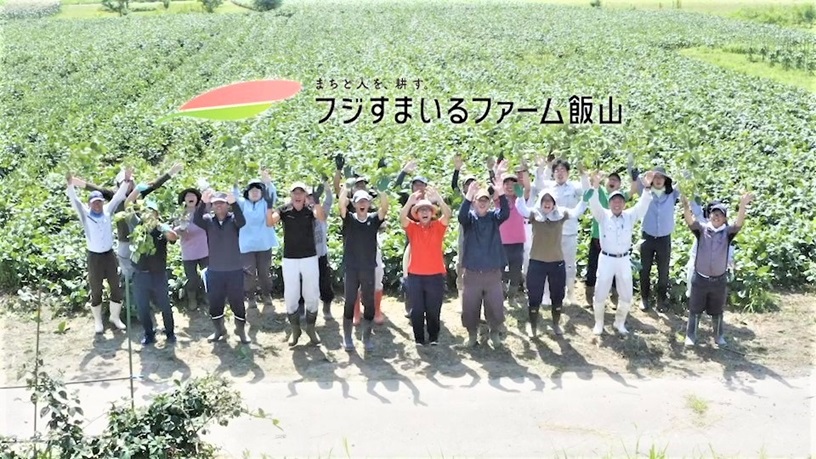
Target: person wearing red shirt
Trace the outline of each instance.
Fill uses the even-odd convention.
[[[444,237],[452,214],[451,210],[434,188],[429,187],[424,190],[425,199],[421,199],[422,193],[418,191],[412,194],[400,212],[400,222],[405,231],[411,247],[411,255],[408,267],[407,286],[411,312],[411,321],[416,343],[420,346],[425,345],[425,324],[427,323],[428,338],[431,345],[438,344],[441,308],[445,291],[446,270],[443,253]],[[438,208],[443,212],[441,218],[435,218]],[[414,219],[409,218],[409,211]]]

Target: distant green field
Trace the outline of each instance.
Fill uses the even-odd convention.
[[[74,3],[63,3],[62,12],[55,17],[62,19],[75,19],[109,17],[115,17],[119,14],[106,11],[101,7],[101,3],[97,1],[81,0],[67,0]],[[175,1],[171,2],[169,10],[165,10],[161,2],[145,2],[131,3],[131,9],[148,8],[152,8],[152,11],[133,11],[130,13],[141,16],[148,15],[159,15],[164,14],[204,12],[200,2],[199,1]],[[240,7],[226,0],[216,11],[218,13],[231,13],[248,12],[251,11]]]
[[[750,8],[774,6],[781,7],[787,6],[812,4],[814,0],[692,0],[658,0],[601,0],[601,6],[605,8],[626,9],[645,9],[650,10],[675,8],[679,2],[680,9],[687,11],[723,14],[733,12],[745,8]],[[538,2],[579,6],[589,6],[590,0],[538,0]]]

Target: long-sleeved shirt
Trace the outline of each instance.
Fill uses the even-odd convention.
[[[228,213],[224,220],[220,221],[211,213],[205,213],[206,206],[202,201],[197,208],[194,215],[193,222],[207,232],[209,255],[209,270],[216,271],[235,271],[243,269],[239,240],[239,230],[247,224],[240,206],[234,204],[232,213]]]
[[[143,185],[136,185],[141,188],[140,195],[143,198],[164,185],[171,178],[170,174],[165,173],[153,182]],[[117,241],[128,243],[131,229],[128,223],[124,221],[120,221],[116,226],[117,230]],[[103,197],[107,200],[112,201],[112,198],[115,193],[112,189],[104,188],[86,182],[85,189],[89,191],[98,191],[102,193]],[[124,211],[124,199],[117,207],[114,213]]]
[[[612,255],[619,255],[628,253],[632,247],[632,238],[635,224],[646,215],[653,198],[651,193],[643,193],[634,207],[623,210],[619,216],[615,216],[611,210],[605,209],[601,206],[598,193],[593,193],[589,201],[589,206],[592,216],[598,221],[600,233],[599,241],[602,251]]]
[[[241,229],[239,236],[239,244],[241,253],[267,251],[279,245],[274,228],[266,226],[266,216],[267,210],[274,210],[277,199],[276,187],[271,183],[266,183],[266,195],[256,202],[243,198],[237,185],[232,192],[237,198],[235,207],[239,207],[247,223]]]
[[[599,192],[600,194],[599,198],[601,206],[605,209],[609,209],[608,197],[610,193],[604,188],[599,188]],[[591,232],[591,239],[599,239],[600,235],[598,222],[593,217],[592,221]],[[591,187],[584,194],[584,200],[588,202],[594,191]],[[627,191],[623,191],[624,199],[628,202],[631,197]]]
[[[558,184],[555,180],[552,180],[552,169],[549,167],[545,167],[536,171],[535,178],[531,193],[531,198],[538,197],[539,193],[545,189],[551,189],[555,195],[555,199],[559,206],[570,208],[574,208],[583,200],[584,194],[587,190],[591,188],[588,176],[584,172],[581,176],[580,182],[576,181],[567,181],[562,184]],[[569,236],[578,234],[579,224],[577,218],[581,215],[575,215],[574,218],[564,223],[563,230],[563,235]],[[587,208],[585,206],[581,213]],[[533,207],[538,206],[537,202]]]
[[[318,257],[327,256],[328,254],[328,246],[327,242],[328,236],[328,217],[330,214],[333,203],[333,194],[330,188],[325,188],[325,198],[321,205],[327,217],[327,221],[321,221],[315,218],[314,225],[315,243]]]
[[[673,233],[675,226],[675,215],[674,217],[675,206],[680,197],[680,192],[678,188],[674,187],[671,193],[665,193],[658,197],[652,189],[653,198],[647,213],[643,219],[643,232],[652,237],[662,237],[667,236]],[[638,192],[643,194],[643,184],[638,180]]]
[[[186,216],[190,220],[182,231],[179,231],[181,252],[183,261],[195,260],[199,260],[203,258],[208,257],[209,253],[208,243],[206,231],[197,225],[192,221],[194,216],[194,210]]]
[[[472,202],[466,199],[459,210],[458,219],[460,225],[460,233],[463,238],[463,255],[462,266],[466,269],[483,271],[503,269],[506,263],[506,255],[502,243],[500,225],[509,218],[510,214],[509,200],[503,194],[499,199],[499,207],[480,217],[472,207]]]
[[[113,249],[113,218],[118,207],[123,204],[126,197],[128,183],[124,182],[119,188],[111,197],[110,201],[104,205],[102,214],[95,214],[77,198],[75,189],[73,185],[68,185],[66,192],[73,206],[77,213],[84,230],[88,250],[97,253],[104,253]],[[127,228],[127,222],[123,222]]]
[[[529,219],[532,226],[533,238],[530,253],[530,259],[545,262],[555,262],[564,260],[561,242],[563,234],[563,226],[577,219],[586,209],[587,205],[585,201],[580,200],[577,205],[570,208],[559,206],[549,215],[543,215],[539,208],[530,209],[524,200],[519,200],[518,209],[522,216]]]
[[[503,244],[521,244],[525,243],[526,237],[524,226],[524,219],[517,209],[517,203],[524,201],[523,197],[514,197],[507,197],[510,209],[509,217],[500,226],[501,239]],[[500,205],[499,201],[495,199],[494,203],[498,206]]]

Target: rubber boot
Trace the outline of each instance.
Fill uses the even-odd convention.
[[[292,329],[292,341],[290,341],[289,346],[292,347],[296,346],[300,337],[302,333],[300,322],[300,315],[297,311],[288,315],[288,319],[291,325]]]
[[[372,329],[373,325],[371,320],[366,320],[364,319],[362,323],[362,336],[364,348],[366,352],[373,351],[374,347],[371,339]]]
[[[531,337],[535,338],[537,335],[537,331],[539,315],[539,311],[528,310],[528,321],[529,319]]]
[[[381,326],[385,322],[385,318],[382,312],[381,307],[382,300],[383,296],[383,290],[375,290],[375,312],[374,323]]]
[[[306,324],[305,331],[310,340],[311,345],[317,345],[321,343],[315,331],[315,326],[317,318],[317,312],[312,312],[306,311]]]
[[[353,318],[353,325],[358,326],[361,322],[361,299],[359,291],[354,305]]]
[[[491,342],[492,347],[495,349],[502,347],[502,344],[498,329],[490,329],[489,332],[489,338]]]
[[[468,340],[466,346],[471,348],[477,346],[478,342],[478,333],[476,329],[472,330],[468,330]]]
[[[91,306],[91,310],[94,318],[94,326],[96,334],[102,334],[104,331],[104,326],[102,318],[102,305],[96,306]]]
[[[561,311],[559,307],[552,306],[551,308],[553,332],[558,336],[564,335],[560,325]]]
[[[594,286],[587,286],[585,289],[585,297],[586,305],[590,308],[592,308],[594,296],[595,288]]]
[[[344,347],[345,351],[350,352],[354,352],[354,345],[352,336],[353,332],[353,326],[352,319],[347,319],[343,318],[343,325]]]
[[[334,319],[331,313],[331,301],[324,301],[323,304],[323,316],[325,321],[333,321]]]
[[[724,346],[727,344],[724,338],[723,314],[719,314],[717,315],[712,315],[712,325],[714,333],[715,341],[718,346]]]
[[[617,309],[616,313],[616,317],[613,325],[616,330],[622,335],[626,335],[629,333],[625,326],[625,321],[630,308],[629,304],[621,303]]]
[[[126,326],[121,320],[120,316],[121,314],[122,304],[116,302],[110,301],[109,305],[110,311],[109,321],[119,330],[126,330]]]
[[[234,331],[238,338],[241,343],[250,345],[251,341],[246,334],[245,330],[246,326],[246,319],[242,320],[236,317],[234,320],[235,327]]]
[[[216,319],[212,319],[215,330],[215,332],[207,338],[208,342],[215,342],[219,341],[223,338],[226,337],[227,333],[224,323],[224,317],[222,316]]]
[[[594,301],[593,308],[595,320],[595,324],[593,328],[593,334],[597,335],[601,335],[603,333],[604,319],[604,305],[602,301]]]
[[[696,345],[697,339],[697,329],[699,324],[700,314],[690,313],[689,314],[685,342],[685,346],[692,346]]]

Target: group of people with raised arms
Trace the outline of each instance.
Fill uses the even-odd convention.
[[[702,312],[711,314],[716,344],[724,344],[723,315],[727,297],[728,268],[733,265],[733,239],[743,226],[752,194],[743,194],[734,223],[728,223],[729,207],[719,200],[705,206],[681,193],[678,183],[660,166],[643,173],[629,166],[609,174],[589,173],[579,166],[580,181],[569,181],[570,163],[553,155],[537,159],[532,175],[525,160],[510,173],[507,160],[489,161],[483,182],[474,174],[459,178],[465,162],[457,155],[451,186],[454,194],[445,198],[424,176],[412,176],[409,192],[401,191],[399,217],[389,218],[389,186],[399,190],[408,174],[416,172],[416,162],[407,163],[394,182],[372,188],[367,177],[357,176],[341,184],[346,158],[336,155],[334,180],[312,188],[301,181],[287,186],[288,200],[281,204],[269,171],[230,192],[217,192],[204,183],[180,191],[178,200],[183,216],[171,222],[162,219],[156,202],[146,198],[141,214],[115,222],[114,216],[163,185],[183,169],[179,163],[153,182],[137,184],[129,167],[116,176],[116,189],[105,189],[68,173],[67,193],[85,231],[90,304],[96,333],[104,333],[102,306],[103,280],[110,284],[110,320],[118,330],[126,329],[120,318],[123,297],[120,281],[132,283],[139,318],[145,331],[141,343],[148,346],[156,341],[150,302],[161,310],[166,340],[175,343],[174,322],[168,287],[167,243],[179,242],[186,280],[183,296],[191,309],[207,303],[214,329],[208,340],[218,342],[227,336],[224,311],[228,302],[239,342],[248,343],[246,309],[257,307],[257,300],[270,303],[273,289],[271,270],[273,251],[281,253],[285,310],[291,329],[290,347],[298,345],[304,332],[312,346],[321,343],[316,328],[321,302],[324,320],[334,320],[331,309],[335,298],[328,255],[329,225],[340,224],[343,243],[344,307],[342,317],[342,340],[345,351],[354,352],[353,328],[360,325],[364,350],[373,350],[372,331],[385,320],[381,307],[384,269],[380,240],[387,221],[399,224],[406,237],[402,271],[406,297],[406,310],[417,345],[437,345],[448,270],[444,258],[444,237],[454,217],[458,221],[457,282],[468,346],[479,345],[478,332],[483,310],[492,346],[501,346],[507,298],[526,296],[529,336],[539,335],[541,305],[549,306],[552,333],[562,336],[561,315],[565,304],[575,304],[579,223],[588,208],[592,221],[585,285],[586,301],[595,314],[594,335],[603,334],[605,305],[610,293],[616,306],[613,330],[628,335],[625,323],[633,301],[633,267],[630,259],[637,227],[640,222],[640,289],[642,310],[651,310],[651,266],[657,264],[657,307],[666,307],[669,263],[676,204],[681,201],[684,221],[696,238],[688,266],[689,306],[686,345],[695,345]],[[154,249],[144,254],[134,248],[133,234],[140,224],[152,240]],[[86,202],[78,199],[75,187],[91,191]],[[624,170],[629,181],[628,190],[622,190]],[[637,195],[636,203],[626,206]]]

